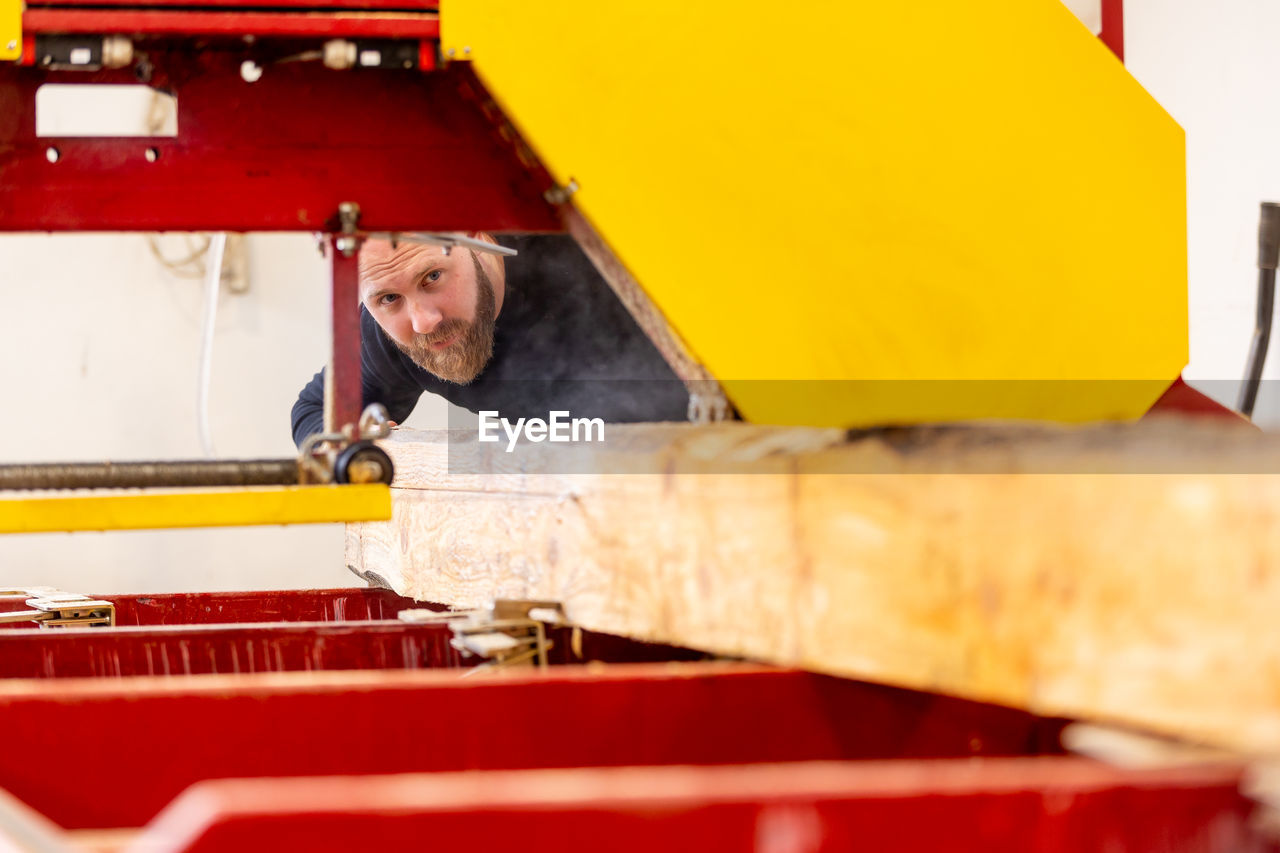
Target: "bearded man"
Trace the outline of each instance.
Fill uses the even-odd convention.
[[[687,416],[688,392],[574,242],[565,235],[505,237],[496,241],[519,252],[508,264],[499,255],[413,243],[392,246],[387,240],[370,239],[362,246],[360,257],[362,404],[383,403],[393,422],[406,420],[423,392],[433,393],[473,412],[489,409],[514,422],[519,417],[546,417],[551,410],[568,411],[572,417],[601,418],[609,422],[684,420]],[[323,428],[323,370],[302,391],[292,411],[292,435],[297,444]]]

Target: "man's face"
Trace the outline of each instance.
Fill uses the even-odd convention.
[[[361,298],[364,305],[393,343],[419,365],[437,377],[460,384],[470,383],[483,369],[492,355],[495,318],[500,307],[501,293],[495,293],[495,283],[478,256],[468,249],[454,248],[446,256],[440,247],[404,243],[394,250],[386,240],[368,240],[360,253]],[[496,277],[501,288],[502,274],[499,264]],[[485,258],[490,265],[497,260]]]

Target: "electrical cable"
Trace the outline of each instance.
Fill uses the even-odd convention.
[[[201,448],[206,457],[213,458],[215,453],[208,417],[208,402],[211,373],[213,342],[218,299],[221,281],[223,259],[227,237],[226,232],[220,232],[212,236],[209,246],[205,295],[204,316],[202,328],[197,396],[197,419]]]
[[[175,275],[182,278],[197,279],[205,278],[205,267],[204,258],[210,246],[210,237],[206,235],[196,235],[186,234],[182,235],[186,245],[187,255],[178,259],[173,259],[166,257],[160,246],[157,235],[149,234],[147,240],[149,249],[158,262]]]
[[[1270,338],[1273,315],[1277,270],[1280,266],[1280,203],[1264,202],[1260,206],[1260,214],[1258,236],[1258,289],[1255,327],[1251,340],[1244,381],[1241,387],[1237,407],[1245,417],[1252,418],[1253,412],[1262,378]]]

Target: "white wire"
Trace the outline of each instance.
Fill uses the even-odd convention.
[[[200,442],[204,455],[209,458],[214,457],[215,451],[209,426],[208,409],[208,400],[211,374],[213,342],[218,299],[220,289],[223,260],[227,237],[224,231],[214,235],[209,246],[206,269],[206,282],[204,312],[201,342],[197,396],[197,418]]]

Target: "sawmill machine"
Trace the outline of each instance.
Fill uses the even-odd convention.
[[[363,241],[374,235],[476,248],[471,233],[570,233],[691,392],[690,431],[733,412],[752,424],[859,430],[878,426],[997,419],[1076,423],[1134,420],[1153,407],[1213,409],[1177,378],[1188,357],[1183,132],[1123,69],[1120,0],[1102,0],[1100,39],[1055,0],[907,4],[535,3],[500,0],[5,0],[0,6],[0,231],[300,231],[321,234],[331,272],[332,343],[324,433],[292,460],[5,466],[0,529],[8,533],[388,520],[393,516],[386,419],[361,401],[356,270]],[[952,849],[1269,849],[1235,761],[1135,770],[1068,754],[1063,735],[1072,720],[982,701],[743,661],[583,628],[565,601],[497,597],[465,610],[378,589],[136,595],[82,594],[34,586],[5,590],[0,633],[0,719],[16,745],[0,768],[0,837],[20,849],[331,849],[421,843],[533,849]],[[143,85],[177,99],[177,132],[143,139],[40,134],[36,117],[41,86]]]

